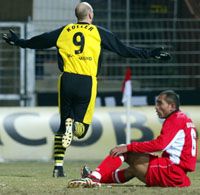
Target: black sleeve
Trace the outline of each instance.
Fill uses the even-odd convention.
[[[17,45],[23,48],[40,49],[45,49],[50,48],[56,46],[56,44],[58,37],[62,31],[64,27],[62,27],[53,31],[44,33],[40,35],[38,35],[26,40],[27,39],[21,39],[17,40],[16,45]]]
[[[113,33],[108,30],[98,26],[98,28],[97,26],[101,39],[102,48],[106,49],[110,51],[114,52],[123,57],[128,57],[135,58],[139,57],[140,58],[146,58],[151,57],[151,55],[150,51],[142,48],[138,48],[129,46],[127,46],[120,41],[117,37],[117,36],[113,34]]]

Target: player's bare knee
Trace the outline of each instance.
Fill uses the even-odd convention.
[[[125,162],[130,165],[131,163],[132,165],[135,159],[133,154],[131,153],[133,152],[127,152],[125,155]]]
[[[139,160],[140,156],[140,154],[131,152],[127,152],[126,155],[125,162],[129,164],[130,165],[134,164]]]
[[[149,156],[145,154],[134,153],[132,152],[127,152],[126,155],[125,162],[131,166],[132,167],[137,169],[138,167],[138,166],[146,164],[150,163],[149,162]]]

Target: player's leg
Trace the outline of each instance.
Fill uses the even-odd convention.
[[[71,103],[70,96],[65,97],[63,93],[64,93],[63,79],[63,75],[61,76],[60,77],[58,83],[58,101],[60,116],[60,125],[59,130],[55,133],[54,140],[54,164],[53,177],[62,177],[66,175],[64,175],[63,166],[65,153],[67,146],[69,146],[72,140],[72,137],[68,136],[67,135],[68,138],[66,142],[65,140],[66,132],[69,132],[66,134],[68,134],[72,136],[71,130],[72,132],[72,128],[71,128],[73,119],[69,118],[71,111],[70,105]]]
[[[125,173],[125,178],[129,178],[131,174],[134,177],[136,177],[143,182],[146,183],[146,177],[145,177],[148,170],[149,162],[150,158],[149,154],[142,154],[138,153],[128,152],[127,155],[125,162],[129,164],[130,167],[129,168]]]
[[[125,183],[132,179],[133,177],[134,179],[134,174],[132,172],[132,168],[128,167],[128,168],[121,169],[117,169],[111,173],[108,174],[103,176],[100,181],[100,183]]]
[[[103,174],[99,182],[102,183],[124,183],[130,180],[135,177],[134,174],[134,173],[131,167],[126,167],[128,168],[120,169],[114,169],[114,171],[112,172],[108,172],[108,174]],[[90,177],[92,173],[92,172],[89,167],[85,165],[86,166],[83,166],[81,173],[81,177],[84,178]],[[120,166],[121,163],[116,166],[116,167]],[[99,168],[95,169],[98,170],[98,169]],[[105,162],[105,159],[104,160]]]
[[[71,137],[69,141],[69,137],[68,135],[68,140],[63,140],[66,134],[67,125],[65,128],[65,122],[63,126],[61,121],[61,123],[60,127],[57,133],[55,134],[54,139],[54,164],[53,177],[65,177],[63,167],[65,154],[67,144],[70,145],[71,141],[72,141],[72,137]],[[66,121],[69,123],[68,118]],[[67,131],[69,132],[69,128]],[[66,141],[67,141],[67,143],[66,145]],[[60,120],[62,121],[63,121],[64,120]],[[72,136],[72,134],[70,135]]]
[[[87,174],[86,175],[87,170],[83,170],[84,174],[81,175],[87,178],[84,179],[84,178],[73,180],[68,183],[68,187],[78,187],[82,186],[87,187],[92,187],[96,185],[98,186],[100,182],[101,183],[124,183],[135,177],[136,177],[145,183],[146,183],[145,177],[146,171],[147,173],[149,159],[149,155],[144,154],[124,153],[126,154],[115,157],[110,156],[110,155],[105,158],[95,170]],[[129,167],[125,169],[118,169],[122,164],[125,160],[129,165]],[[91,182],[88,182],[88,178],[90,179]]]
[[[63,167],[65,152],[66,148],[65,149],[62,145],[62,135],[60,134],[56,134],[54,137],[54,164],[53,177],[63,177],[65,176],[64,172]]]
[[[119,171],[115,170],[112,176],[113,176],[110,181],[108,176],[101,178],[101,183],[108,183],[112,181],[118,183],[122,183],[127,181],[135,177],[137,178],[149,186],[175,187],[185,187],[190,185],[190,180],[188,176],[186,174],[184,170],[183,170],[178,166],[172,163],[169,158],[160,158],[157,156],[148,154],[144,154],[134,153],[128,152],[125,161],[129,164],[129,168]]]
[[[149,160],[149,155],[147,154],[127,153],[126,154],[116,157],[107,156],[100,164],[95,170],[87,174],[87,167],[83,167],[83,176],[86,177],[98,179],[101,183],[124,183],[135,177],[136,177],[145,183],[146,181],[145,176],[148,168]],[[129,167],[125,169],[118,169],[122,164],[124,161],[128,163]]]
[[[81,78],[79,84],[79,89],[76,93],[73,104],[73,110],[75,119],[74,124],[74,134],[77,138],[81,139],[82,138],[86,135],[90,124],[91,124],[93,116],[95,105],[97,90],[97,85],[96,78],[94,78],[87,76],[85,76]]]
[[[123,155],[115,157],[108,155],[98,166],[96,169],[87,175],[85,175],[85,178],[77,179],[69,181],[68,186],[68,187],[72,188],[79,187],[93,187],[100,186],[100,183],[102,179],[106,180],[106,179],[110,181],[110,178],[113,172],[119,168],[122,164],[124,160],[124,156]],[[103,183],[107,183],[109,182],[105,182]]]

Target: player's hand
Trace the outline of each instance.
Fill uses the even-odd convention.
[[[111,156],[115,157],[127,152],[127,150],[128,152],[127,145],[120,145],[118,146],[114,147],[116,148],[111,149],[110,154]]]
[[[171,55],[167,52],[165,51],[163,47],[159,47],[161,48],[156,48],[151,51],[151,57],[152,57],[157,60],[162,61],[167,61],[171,60]]]
[[[12,45],[16,45],[17,41],[19,40],[18,36],[14,33],[14,30],[13,32],[10,28],[9,33],[8,35],[7,33],[3,34],[2,38],[9,44]]]

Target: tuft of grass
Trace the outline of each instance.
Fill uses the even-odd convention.
[[[125,184],[108,185],[104,185],[100,188],[93,188],[89,189],[83,188],[73,189],[67,188],[67,184],[69,180],[81,177],[80,176],[80,171],[81,167],[86,163],[84,162],[70,161],[66,161],[64,167],[68,177],[62,178],[53,178],[52,175],[53,168],[53,164],[49,162],[10,162],[0,163],[0,194],[2,195],[6,194],[25,195],[35,194],[40,195],[53,194],[62,195],[69,194],[67,195],[88,194],[96,195],[99,194],[107,194],[111,195],[118,194],[154,194],[180,195],[189,194],[200,194],[200,163],[197,164],[196,172],[188,174],[192,182],[191,186],[187,188],[174,188],[146,187],[143,183],[136,179],[134,179]],[[87,165],[94,169],[98,164],[98,162],[87,162]]]

